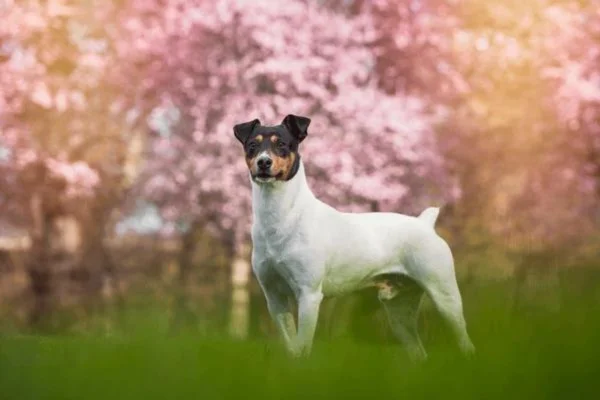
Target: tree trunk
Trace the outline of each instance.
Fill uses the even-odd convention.
[[[29,314],[28,319],[29,326],[36,330],[45,328],[46,319],[51,309],[52,293],[50,263],[50,232],[52,220],[50,216],[44,212],[42,195],[35,192],[31,199],[30,205],[33,222],[33,227],[31,241],[31,247],[27,270],[33,301]]]
[[[250,246],[246,243],[242,242],[238,242],[235,247],[232,260],[231,281],[232,288],[231,293],[231,311],[229,329],[230,335],[236,338],[243,339],[247,338],[249,331],[249,326],[250,294],[249,285],[251,268],[250,261]]]
[[[101,315],[105,332],[110,332],[112,328],[109,313],[113,305],[119,310],[123,305],[123,300],[119,289],[117,271],[105,242],[106,232],[111,210],[114,206],[115,197],[104,197],[100,195],[89,201],[79,220],[81,242],[80,256],[80,262],[73,276],[80,288],[82,295],[82,305],[88,317],[92,315]]]
[[[193,265],[193,257],[197,247],[198,233],[200,229],[200,223],[197,221],[193,221],[189,230],[182,238],[181,248],[178,257],[178,282],[175,295],[175,306],[170,329],[175,330],[191,327],[195,320],[194,312],[189,308],[189,299],[187,285]]]

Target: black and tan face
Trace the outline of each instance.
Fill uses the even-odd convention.
[[[252,178],[257,183],[269,183],[290,180],[297,172],[299,165],[299,157],[298,148],[300,143],[306,137],[310,119],[293,115],[287,115],[280,125],[272,126],[263,126],[258,119],[248,122],[236,125],[234,131],[236,138],[244,145],[245,159]]]

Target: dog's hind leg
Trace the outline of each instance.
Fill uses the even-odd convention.
[[[422,247],[407,260],[412,261],[406,264],[410,277],[416,280],[432,300],[436,308],[449,325],[455,337],[462,352],[468,355],[474,353],[475,349],[467,332],[466,324],[463,313],[462,301],[456,278],[452,253],[446,242],[440,238],[432,240],[421,242]]]
[[[462,301],[458,286],[455,278],[440,281],[437,281],[433,284],[427,285],[426,290],[437,309],[447,322],[452,330],[458,342],[459,347],[464,354],[469,355],[475,353],[475,348],[468,334],[463,313]]]
[[[427,358],[427,354],[421,342],[418,332],[418,314],[423,294],[423,289],[415,282],[411,280],[404,281],[399,285],[395,285],[391,291],[389,287],[380,287],[379,294],[379,298],[384,308],[391,328],[395,336],[402,342],[406,349],[410,358],[415,361],[423,361]]]

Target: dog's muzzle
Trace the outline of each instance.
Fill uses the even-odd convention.
[[[273,162],[271,158],[267,156],[262,156],[257,159],[257,166],[259,171],[263,171],[268,172],[272,166]]]
[[[275,180],[275,178],[272,174],[271,168],[273,164],[273,160],[271,158],[268,154],[263,153],[257,157],[256,162],[256,173],[254,177],[255,181],[262,183],[266,183],[271,182]]]

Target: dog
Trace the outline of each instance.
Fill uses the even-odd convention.
[[[449,245],[433,230],[440,208],[427,208],[417,217],[388,212],[348,213],[339,211],[317,199],[308,185],[298,145],[306,138],[311,119],[289,113],[279,125],[263,126],[258,119],[234,125],[234,135],[243,146],[252,188],[253,221],[251,234],[253,245],[251,260],[253,272],[265,296],[269,313],[277,327],[288,351],[294,356],[305,356],[311,353],[321,302],[326,295],[332,297],[369,287],[375,287],[394,335],[403,343],[411,359],[424,360],[428,357],[417,331],[417,318],[422,298],[425,292],[452,329],[461,350],[467,354],[473,354],[475,349],[467,332],[462,306],[462,301],[455,275],[453,258]],[[291,305],[294,299],[297,306],[297,329]]]

